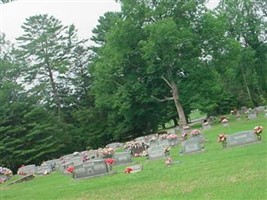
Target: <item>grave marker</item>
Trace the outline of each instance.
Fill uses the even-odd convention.
[[[52,171],[52,169],[50,165],[40,165],[42,166],[38,166],[37,165],[35,174],[38,175],[43,175],[50,174]]]
[[[30,165],[27,165],[20,168],[19,169],[19,174],[22,175],[28,175],[35,174],[36,170],[36,165],[34,164]]]
[[[91,161],[88,161],[84,163],[81,165],[75,167],[73,174],[73,178],[78,179],[83,178],[87,178],[92,177],[99,176],[103,175],[108,174],[108,168],[104,160],[95,160]]]
[[[202,152],[202,147],[199,140],[195,139],[197,140],[187,140],[182,143],[182,150],[181,154],[188,154],[193,153]]]
[[[157,145],[153,146],[149,148],[148,149],[148,159],[157,159],[164,158],[165,156],[164,147],[160,145]]]
[[[257,114],[255,113],[250,113],[249,112],[248,117],[249,120],[257,118]]]
[[[230,135],[227,136],[226,145],[226,147],[230,147],[244,145],[252,143],[260,142],[259,141],[256,136],[253,132],[254,131],[242,131],[244,132],[240,132]]]
[[[117,160],[115,161],[115,165],[122,165],[132,163],[132,156],[127,152],[119,152],[121,153],[116,153],[113,155],[113,159]]]

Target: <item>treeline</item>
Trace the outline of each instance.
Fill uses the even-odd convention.
[[[99,18],[99,23],[93,31],[93,37],[89,38],[95,45],[89,46],[88,40],[78,40],[77,31],[74,25],[64,26],[62,22],[52,16],[40,15],[29,17],[22,26],[24,33],[18,38],[16,46],[7,41],[3,33],[0,37],[1,49],[0,86],[0,165],[15,169],[22,164],[40,163],[44,160],[58,157],[67,153],[93,148],[97,148],[114,141],[124,141],[157,131],[158,127],[171,120],[182,126],[187,125],[187,117],[191,111],[197,108],[209,115],[227,114],[231,109],[243,106],[252,107],[267,104],[267,37],[266,4],[265,0],[223,0],[215,10],[207,10],[204,0],[186,0],[182,1],[172,0],[121,0],[121,12],[109,12]]]

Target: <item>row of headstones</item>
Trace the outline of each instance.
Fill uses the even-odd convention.
[[[48,172],[51,173],[54,165],[58,169],[64,173],[66,168],[69,166],[74,166],[73,177],[76,179],[92,177],[109,174],[110,170],[107,164],[104,159],[95,158],[95,159],[84,162],[77,162],[77,157],[73,160],[69,155],[69,159],[67,163],[61,163],[60,159],[46,161],[45,165],[40,166],[32,165],[28,165],[21,168],[20,170],[29,175],[30,174],[42,175]],[[227,136],[227,147],[231,147],[241,145],[258,142],[258,139],[252,131],[245,131],[234,134]],[[188,140],[182,142],[182,148],[179,154],[188,154],[200,152],[203,152],[203,145],[206,140],[203,135],[199,135],[193,137]],[[164,151],[165,147],[160,144],[156,144],[151,146],[148,150],[148,159],[152,160],[155,159],[165,158],[166,154]],[[132,156],[127,152],[117,152],[112,156],[116,160],[115,165],[124,165],[132,163]],[[135,170],[139,170],[143,167],[139,165],[135,165],[131,167],[137,169]]]

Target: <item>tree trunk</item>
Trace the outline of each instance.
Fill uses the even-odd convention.
[[[53,74],[49,65],[48,63],[47,66],[49,75],[50,83],[51,83],[52,91],[54,97],[53,98],[56,105],[56,110],[57,108],[56,113],[58,117],[60,117],[60,113],[61,109],[60,106],[61,108],[60,99],[58,93],[58,92],[55,81],[54,80]]]
[[[251,102],[253,106],[254,102],[252,98],[250,90],[247,83],[246,77],[244,73],[243,69],[241,66],[241,71],[243,78],[244,83],[248,96],[248,97]]]
[[[180,102],[179,101],[179,95],[177,86],[175,82],[173,80],[171,83],[172,89],[172,93],[173,99],[175,103],[176,108],[179,118],[179,123],[180,127],[183,127],[188,125],[187,122],[183,108]]]

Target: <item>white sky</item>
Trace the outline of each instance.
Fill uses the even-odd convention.
[[[22,31],[21,26],[25,21],[25,19],[31,16],[39,14],[45,14],[52,15],[56,18],[62,21],[63,25],[69,25],[74,24],[78,31],[78,35],[80,39],[87,38],[91,38],[91,30],[97,26],[99,17],[103,15],[106,11],[120,11],[120,4],[116,3],[115,0],[18,0],[13,2],[5,4],[0,4],[0,32],[5,32],[7,39],[14,43],[15,43],[15,39],[23,34],[23,29]],[[210,0],[209,7],[214,7],[219,0]]]

